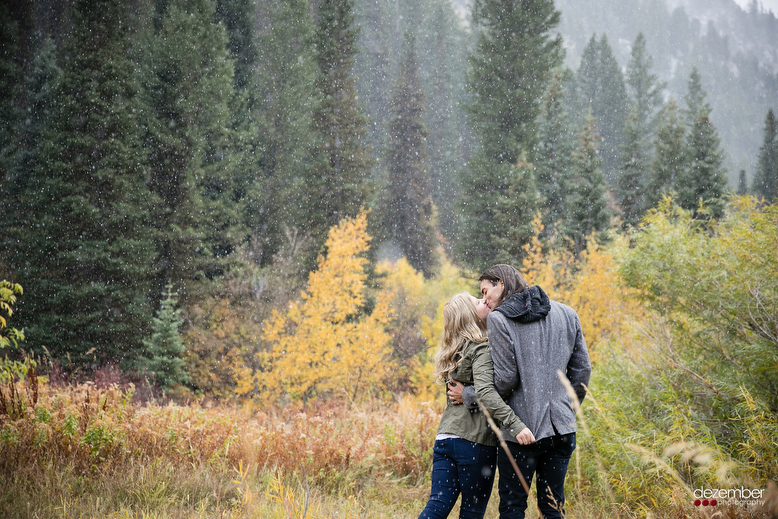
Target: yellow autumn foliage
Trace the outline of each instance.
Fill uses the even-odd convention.
[[[404,257],[394,262],[384,261],[377,265],[376,272],[383,277],[382,289],[391,300],[393,318],[390,327],[394,340],[395,356],[402,360],[396,376],[404,378],[407,387],[418,402],[438,402],[441,406],[445,404],[444,393],[440,385],[434,383],[434,356],[443,328],[442,310],[447,300],[456,293],[467,291],[477,295],[477,285],[473,273],[465,273],[445,259],[441,264],[439,273],[435,277],[428,279],[414,269]],[[413,343],[413,355],[407,355],[408,343]],[[442,250],[439,257],[446,258]]]
[[[236,385],[248,379],[251,373],[245,359],[249,356],[246,350],[256,344],[259,333],[258,323],[251,319],[250,311],[233,302],[229,297],[214,296],[188,308],[188,317],[192,323],[185,335],[187,369],[194,385],[205,394],[221,399],[227,399],[234,395]],[[249,392],[252,388],[245,389],[242,394]]]
[[[388,294],[378,293],[372,313],[368,314],[363,310],[367,302],[366,273],[367,260],[363,254],[368,250],[370,238],[366,231],[367,215],[364,211],[352,219],[345,219],[331,229],[326,244],[327,254],[318,258],[318,268],[310,273],[307,288],[301,293],[301,299],[283,310],[274,310],[263,331],[262,338],[271,348],[260,354],[259,363],[263,370],[253,375],[257,381],[239,383],[239,388],[260,387],[263,399],[277,400],[282,397],[295,401],[321,397],[346,397],[353,400],[371,393],[380,392],[393,368],[390,358],[390,336],[385,330],[391,316]]]
[[[633,350],[636,342],[640,340],[635,324],[645,319],[645,311],[635,296],[636,291],[627,287],[622,281],[617,271],[611,251],[600,247],[594,239],[589,239],[585,250],[576,258],[567,248],[545,250],[538,236],[543,229],[540,219],[535,219],[536,234],[529,244],[525,245],[526,256],[523,263],[522,273],[531,285],[540,285],[548,293],[549,297],[573,308],[579,315],[584,336],[592,358],[596,360],[601,349],[607,345],[616,343],[621,347]]]
[[[478,294],[477,275],[444,261],[437,276],[427,279],[404,259],[380,262],[374,269],[381,283],[374,301],[368,301],[367,274],[368,260],[365,255],[371,241],[366,231],[366,213],[355,218],[343,221],[331,230],[326,246],[326,255],[319,258],[317,269],[310,274],[308,284],[298,300],[285,309],[276,309],[265,323],[260,339],[265,346],[256,355],[253,370],[237,370],[237,393],[247,395],[259,389],[260,400],[271,402],[284,398],[294,401],[327,398],[357,399],[368,394],[404,393],[421,402],[443,403],[443,390],[433,381],[434,356],[442,330],[442,308],[451,296],[462,291]],[[616,346],[636,350],[635,343],[641,340],[635,325],[646,318],[633,291],[620,281],[610,249],[603,249],[591,240],[586,251],[577,257],[565,249],[545,249],[539,237],[543,225],[537,220],[536,235],[525,247],[526,253],[522,272],[530,283],[541,285],[552,298],[572,307],[578,312],[592,357],[596,360],[604,347]]]

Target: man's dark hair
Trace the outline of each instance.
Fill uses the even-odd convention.
[[[523,277],[518,270],[511,266],[506,264],[499,264],[491,267],[482,273],[478,281],[486,280],[495,285],[501,280],[505,286],[496,306],[499,306],[506,299],[510,296],[516,293],[520,293],[529,288],[527,281]]]

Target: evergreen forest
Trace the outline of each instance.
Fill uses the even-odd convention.
[[[755,488],[765,497],[752,503],[725,502],[728,517],[778,517],[778,126],[778,18],[755,0],[744,10],[730,0],[276,0],[10,0],[0,4],[0,488],[0,516],[95,516],[223,517],[406,517],[420,512],[429,480],[432,440],[445,397],[432,377],[444,302],[459,291],[477,294],[480,271],[505,262],[579,313],[594,367],[590,394],[579,416],[580,446],[569,470],[570,517],[707,517],[692,496],[697,488]],[[48,486],[61,501],[35,500],[35,488]],[[180,467],[203,469],[185,478]]]

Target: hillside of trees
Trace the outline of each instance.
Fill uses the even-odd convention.
[[[721,132],[729,183],[735,187],[740,169],[746,170],[749,180],[756,170],[756,158],[761,141],[761,126],[753,122],[762,119],[768,108],[775,106],[778,94],[778,20],[774,13],[761,11],[757,2],[753,2],[747,13],[731,0],[711,2],[648,0],[620,2],[602,0],[581,2],[561,0],[556,4],[563,14],[559,29],[565,38],[568,67],[576,68],[592,34],[607,36],[617,61],[625,71],[636,35],[640,32],[645,36],[647,53],[653,57],[654,71],[666,85],[665,96],[683,99],[687,78],[695,66],[702,76],[712,109],[711,119]]]
[[[563,33],[578,8],[543,0],[509,11],[490,1],[475,2],[466,25],[448,0],[409,2],[334,0],[309,1],[173,0],[164,2],[75,0],[65,5],[41,0],[2,7],[2,174],[3,182],[0,275],[26,288],[15,318],[27,333],[26,348],[60,362],[65,372],[91,372],[109,364],[129,373],[149,373],[163,388],[178,384],[199,392],[231,392],[234,366],[264,369],[259,359],[271,346],[260,337],[273,308],[294,303],[327,248],[328,234],[341,220],[364,214],[372,243],[365,251],[371,264],[403,257],[429,280],[449,263],[475,271],[495,262],[521,264],[540,217],[544,247],[582,254],[591,235],[605,243],[611,228],[631,228],[667,194],[698,219],[720,219],[734,191],[774,201],[776,186],[776,137],[774,112],[768,106],[777,78],[762,65],[752,69],[763,79],[738,77],[760,92],[726,93],[712,64],[727,68],[726,42],[711,29],[699,35],[680,7],[671,13],[653,3],[657,26],[669,27],[672,19],[689,29],[686,47],[638,31],[624,48],[622,35],[654,17],[620,17],[622,7],[601,6],[614,20],[611,34],[594,32],[580,41]],[[730,171],[732,143],[725,135],[739,127],[718,124],[722,97],[752,103],[734,109],[761,137],[749,142],[753,171]],[[243,322],[235,335],[215,340],[213,324],[228,317]],[[755,10],[741,23],[772,23],[773,15]],[[165,340],[164,326],[177,328],[187,344]],[[207,364],[231,357],[222,374],[206,371]],[[512,36],[515,27],[533,27],[520,38]],[[370,283],[376,286],[382,276],[371,266]],[[364,311],[378,304],[373,296],[364,301]],[[668,62],[680,63],[664,81]],[[581,15],[579,36],[590,30]],[[184,316],[174,319],[174,305],[181,306]],[[403,355],[421,354],[419,343]],[[180,360],[160,364],[166,354]]]
[[[774,107],[778,99],[778,14],[763,10],[759,2],[753,1],[745,11],[732,0],[703,1],[689,0],[586,0],[582,1],[560,0],[554,4],[562,12],[558,32],[563,35],[566,54],[565,65],[575,72],[581,65],[581,59],[592,35],[599,39],[605,34],[617,62],[625,72],[637,33],[644,34],[648,54],[653,57],[654,71],[666,85],[663,97],[683,99],[687,78],[695,66],[702,75],[712,108],[711,119],[721,132],[729,183],[734,188],[737,184],[740,170],[746,170],[749,181],[756,172],[756,158],[761,142],[761,126],[754,124],[754,120],[763,119],[768,107]],[[469,2],[459,0],[454,3],[464,20],[468,15]]]

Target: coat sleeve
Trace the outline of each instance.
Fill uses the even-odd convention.
[[[476,394],[474,386],[465,386],[462,391],[462,396],[463,404],[467,409],[472,410],[477,410],[478,406]]]
[[[586,394],[586,390],[584,386],[588,387],[591,371],[591,364],[585,340],[583,336],[579,317],[576,313],[574,322],[576,327],[575,334],[574,348],[566,369],[566,375],[577,395],[579,402],[583,401]]]
[[[476,345],[473,363],[473,371],[475,392],[480,402],[499,426],[515,437],[525,426],[508,405],[503,400],[496,391],[494,387],[494,380],[492,360],[488,341]],[[494,431],[499,435],[499,431]]]
[[[506,324],[505,318],[501,314],[493,313],[487,317],[487,327],[494,372],[494,386],[501,397],[506,400],[519,385],[519,374],[515,351]]]

